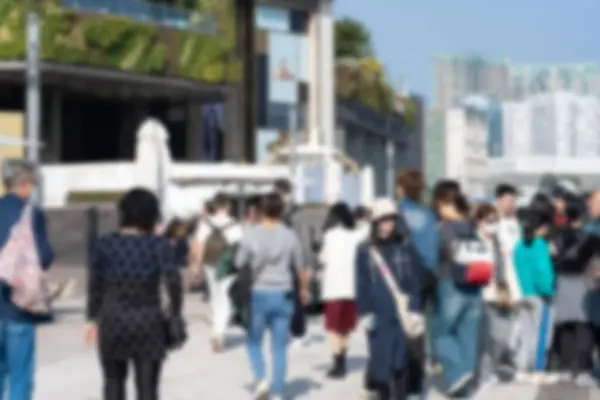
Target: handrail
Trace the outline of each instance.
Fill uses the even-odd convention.
[[[143,22],[151,22],[182,30],[191,30],[200,33],[212,35],[216,34],[216,22],[214,16],[192,11],[180,9],[172,6],[160,4],[153,4],[143,0],[60,0],[63,7],[83,12],[120,15]]]

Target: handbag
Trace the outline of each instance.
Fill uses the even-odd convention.
[[[49,315],[51,311],[51,295],[47,277],[41,265],[36,246],[35,236],[32,225],[33,208],[32,204],[26,204],[19,220],[12,228],[9,237],[0,252],[0,280],[11,287],[11,300],[14,305],[25,312],[37,315]]]
[[[268,263],[264,262],[253,272],[250,264],[242,266],[238,271],[231,285],[228,293],[235,312],[235,323],[244,328],[249,325],[250,317],[250,305],[252,289],[256,281],[265,269]]]
[[[394,301],[398,318],[405,333],[409,339],[416,339],[423,335],[425,331],[425,320],[422,314],[409,310],[409,298],[399,287],[393,277],[393,274],[381,255],[375,247],[370,247],[370,254]]]
[[[167,349],[171,350],[175,350],[180,348],[184,345],[188,338],[187,330],[187,326],[184,319],[181,317],[173,317],[166,315],[163,322],[165,334],[165,340]]]

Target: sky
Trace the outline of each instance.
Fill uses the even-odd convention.
[[[336,17],[349,16],[361,21],[371,31],[375,54],[385,64],[390,82],[396,87],[403,86],[412,92],[423,93],[430,101],[433,94],[433,57],[438,54],[476,54],[500,59],[507,58],[516,63],[540,64],[555,63],[583,63],[600,61],[600,0],[363,0],[333,0]]]

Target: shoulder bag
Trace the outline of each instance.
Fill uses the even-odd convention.
[[[26,312],[37,315],[49,315],[51,311],[50,291],[46,274],[41,265],[37,251],[32,221],[34,209],[32,205],[26,203],[19,221],[12,227],[9,237],[0,252],[0,280],[10,286],[12,290],[11,300],[15,306]]]
[[[251,295],[254,284],[258,278],[264,271],[268,263],[266,262],[260,264],[254,272],[250,264],[242,266],[238,271],[230,288],[228,293],[234,309],[235,313],[234,317],[235,323],[244,328],[248,327],[250,320],[250,311]]]
[[[397,284],[390,269],[379,252],[375,247],[371,246],[369,251],[372,258],[390,293],[394,299],[397,315],[403,329],[407,337],[411,339],[415,339],[423,335],[425,331],[425,321],[423,315],[417,312],[409,310],[409,297],[400,288]]]

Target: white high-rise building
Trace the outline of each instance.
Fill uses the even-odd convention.
[[[445,111],[444,132],[444,176],[458,181],[467,195],[474,196],[483,196],[486,190],[487,164],[487,144],[488,127],[486,114],[480,111],[468,108],[455,108]]]
[[[535,190],[542,175],[550,173],[560,178],[575,180],[583,186],[595,186],[600,180],[598,173],[600,169],[600,99],[594,96],[585,96],[572,93],[559,92],[534,96],[525,101],[502,104],[502,146],[503,152],[490,159],[489,170],[490,178],[488,188],[499,181],[509,180],[527,188],[525,192]]]

